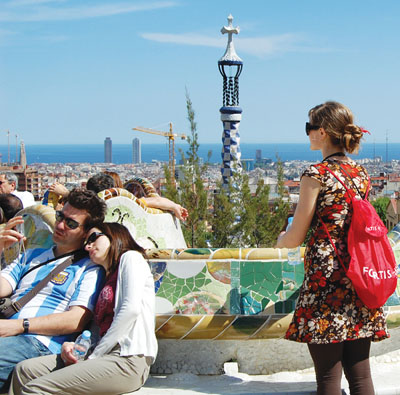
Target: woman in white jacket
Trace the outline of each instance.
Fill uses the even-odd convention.
[[[154,361],[157,353],[157,341],[155,335],[155,302],[154,281],[143,249],[135,242],[126,228],[118,223],[105,223],[89,231],[85,246],[93,262],[103,266],[107,273],[106,283],[99,295],[94,314],[95,321],[99,327],[100,340],[87,359],[79,363],[72,353],[73,343],[63,343],[61,355],[51,355],[24,361],[15,368],[9,394],[52,394],[56,393],[71,394],[119,394],[138,390],[147,379],[151,365]]]

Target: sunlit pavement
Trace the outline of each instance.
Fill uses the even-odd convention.
[[[226,374],[219,376],[198,376],[188,373],[180,373],[167,376],[155,375],[150,377],[143,388],[136,393],[142,395],[155,395],[159,394],[170,395],[226,394],[276,394],[305,395],[316,393],[314,370],[310,369],[294,372],[282,372],[270,375],[249,375],[237,372],[237,364],[228,362],[225,366]],[[383,363],[371,365],[376,395],[400,395],[400,362],[395,363]],[[343,394],[349,394],[347,383],[344,377],[342,383]]]

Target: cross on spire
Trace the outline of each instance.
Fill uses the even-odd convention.
[[[228,34],[228,40],[227,47],[225,53],[221,59],[219,60],[222,61],[230,61],[241,62],[240,58],[236,53],[233,43],[233,39],[232,35],[235,34],[239,34],[240,30],[239,26],[235,27],[233,27],[233,16],[230,14],[227,19],[228,21],[228,26],[223,26],[221,29],[221,33],[224,34]]]
[[[233,16],[230,14],[227,19],[228,21],[228,26],[223,26],[221,30],[221,33],[224,34],[228,33],[228,43],[232,41],[232,34],[239,34],[240,32],[240,28],[239,26],[235,28],[232,23],[233,21]]]

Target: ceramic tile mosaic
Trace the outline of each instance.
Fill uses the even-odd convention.
[[[106,221],[118,222],[126,226],[136,241],[145,248],[186,248],[186,244],[181,229],[180,224],[173,215],[157,210],[146,207],[142,202],[134,197],[129,191],[118,188],[112,188],[99,193],[99,196],[106,201],[107,206]]]
[[[264,339],[282,336],[294,310],[304,273],[303,265],[290,266],[285,259],[275,259],[282,252],[271,249],[249,249],[245,250],[235,249],[197,249],[179,250],[152,250],[150,259],[154,276],[157,299],[156,308],[157,314],[170,315],[170,320],[157,333],[158,338],[205,339]],[[398,323],[400,319],[400,289],[389,299],[385,307],[391,317],[391,322]],[[237,259],[240,257],[252,257],[257,259]],[[211,316],[215,318],[205,320],[203,316]],[[177,315],[187,318],[178,320]],[[171,256],[174,259],[164,259]],[[185,323],[186,331],[182,329]]]

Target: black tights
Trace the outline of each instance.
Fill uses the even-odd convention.
[[[371,338],[365,338],[356,340],[337,343],[323,344],[307,344],[314,363],[316,373],[317,385],[317,395],[337,395],[342,394],[341,389],[341,385],[342,367],[348,381],[351,395],[374,395],[374,389],[370,371],[369,358],[369,354],[371,342]]]

